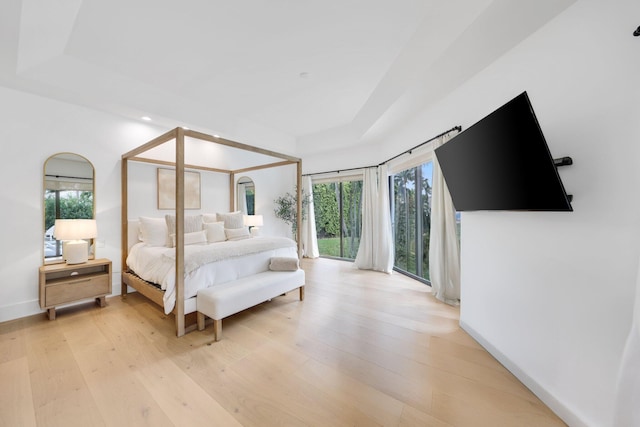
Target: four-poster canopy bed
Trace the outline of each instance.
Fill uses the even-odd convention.
[[[175,167],[175,252],[173,252],[175,260],[175,305],[172,310],[176,320],[176,332],[179,337],[196,328],[196,324],[186,326],[185,315],[195,311],[195,304],[191,304],[187,309],[185,303],[185,204],[184,177],[185,169],[224,173],[229,175],[229,212],[234,211],[235,201],[235,178],[237,174],[261,169],[292,165],[297,165],[297,213],[298,223],[296,239],[298,243],[296,253],[298,258],[302,256],[301,239],[301,212],[302,166],[301,159],[291,156],[179,127],[172,130],[122,155],[121,171],[122,199],[122,296],[126,297],[128,285],[160,306],[165,306],[165,290],[143,279],[128,267],[127,260],[132,246],[130,241],[136,239],[137,233],[130,230],[128,203],[129,196],[128,175],[129,161]],[[253,165],[231,170],[200,164],[200,157],[197,164],[185,164],[185,148],[192,140],[219,145],[243,152],[255,153],[246,157],[254,161]],[[170,142],[175,143],[175,161],[140,156]],[[267,159],[266,163],[255,164],[256,154],[263,159]],[[303,297],[303,286],[300,286],[300,296]],[[205,161],[215,162],[215,159],[205,159]]]

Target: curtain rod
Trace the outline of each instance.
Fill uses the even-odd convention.
[[[383,165],[403,155],[412,153],[412,151],[430,142],[451,132],[455,130],[461,131],[461,126],[456,126],[452,128],[433,137],[428,140],[421,143],[385,161],[377,165],[379,166]]]
[[[93,178],[84,177],[66,176],[62,175],[58,175],[46,174],[45,177],[58,178],[74,179],[85,180],[93,180]]]
[[[374,165],[370,166],[366,166],[356,167],[344,169],[336,170],[332,171],[318,172],[306,174],[303,174],[303,176],[309,176],[326,174],[335,173],[339,173],[351,171],[364,169],[372,167],[377,167]]]
[[[331,171],[320,172],[305,174],[302,176],[307,176],[327,174],[332,173],[338,173],[375,167],[383,165],[405,154],[411,154],[412,151],[430,142],[451,132],[455,130],[461,131],[461,126],[456,126],[433,137],[428,140],[421,143],[415,146],[410,149],[403,152],[376,165],[357,167],[350,168]]]

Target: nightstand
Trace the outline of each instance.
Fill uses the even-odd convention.
[[[61,305],[79,301],[84,299],[95,298],[97,304],[103,308],[106,304],[105,296],[112,293],[112,262],[107,259],[94,259],[81,264],[53,264],[41,266],[39,270],[39,284],[40,306],[47,309],[49,320],[54,320],[56,316],[55,307]]]

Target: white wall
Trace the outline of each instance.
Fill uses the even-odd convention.
[[[116,116],[0,87],[0,177],[3,184],[0,188],[0,204],[3,208],[1,231],[3,243],[0,250],[0,322],[35,314],[41,312],[38,299],[38,269],[43,260],[43,164],[50,155],[60,152],[74,152],[87,158],[95,166],[95,194],[99,239],[105,246],[96,248],[97,256],[111,259],[113,263],[113,294],[119,294],[121,265],[120,235],[121,197],[120,174],[120,159],[122,154],[167,131],[148,124],[129,121]],[[131,203],[133,217],[140,215],[161,216],[169,211],[157,211],[155,166],[137,164],[130,167],[133,184]],[[255,178],[259,203],[268,211],[274,211],[268,206],[277,195],[288,191],[295,181],[295,167],[286,166],[284,171],[275,172],[261,171]],[[202,173],[203,212],[228,211],[228,176],[220,174]],[[275,140],[265,140],[264,135],[255,135],[254,141],[263,141],[269,149],[278,148]],[[285,234],[278,223],[265,225],[269,232]]]
[[[559,170],[568,192],[574,195],[574,213],[470,213],[462,215],[462,293],[461,324],[518,376],[570,425],[607,426],[612,419],[617,374],[625,339],[630,327],[639,249],[640,221],[640,198],[635,194],[640,182],[637,165],[640,158],[640,115],[639,98],[640,40],[630,35],[639,23],[640,5],[637,1],[618,1],[614,4],[590,0],[580,1],[549,25],[466,85],[440,106],[446,115],[466,117],[463,125],[471,125],[469,112],[489,111],[497,104],[524,89],[528,91],[552,152],[557,157],[568,155],[574,158],[574,165]]]
[[[625,340],[630,328],[637,266],[640,252],[640,167],[640,39],[631,35],[640,22],[640,3],[635,0],[600,1],[580,0],[562,14],[432,108],[421,112],[374,147],[365,147],[360,155],[354,155],[352,147],[342,154],[320,155],[305,160],[305,171],[321,171],[377,163],[457,124],[466,128],[526,89],[554,157],[572,156],[575,165],[559,169],[568,192],[574,195],[574,213],[480,212],[462,214],[462,285],[461,324],[570,425],[606,426],[611,424],[617,373]],[[330,159],[342,158],[340,164]]]

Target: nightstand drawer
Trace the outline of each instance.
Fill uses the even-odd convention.
[[[105,274],[94,276],[83,276],[70,280],[49,285],[45,289],[45,306],[49,307],[88,298],[92,298],[110,293],[110,277]]]

